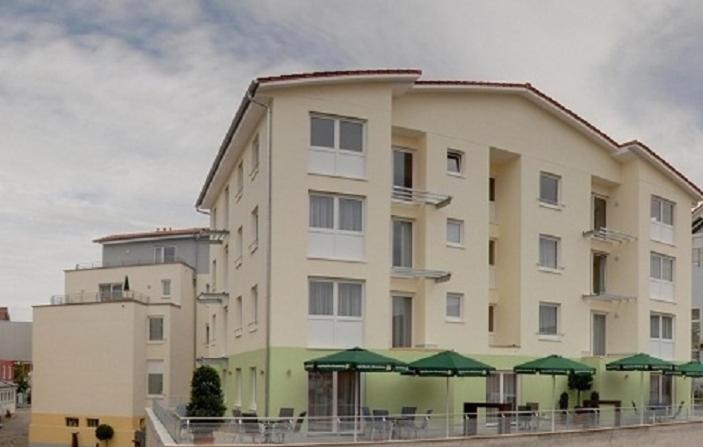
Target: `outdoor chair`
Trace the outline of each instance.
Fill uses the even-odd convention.
[[[266,431],[264,425],[259,422],[257,412],[243,412],[242,415],[242,427],[241,434],[251,439],[251,443],[255,443],[259,440],[266,437]]]
[[[373,410],[372,415],[372,421],[373,426],[372,433],[372,437],[375,437],[376,433],[381,434],[382,439],[386,439],[390,440],[392,434],[393,424],[389,417],[389,413],[388,410]]]
[[[421,423],[417,424],[413,421],[412,425],[407,428],[413,430],[414,438],[418,439],[418,434],[421,432],[426,435],[428,431],[431,417],[433,410],[429,408],[424,415],[420,415],[420,422]]]
[[[684,401],[681,401],[677,408],[676,412],[671,416],[671,419],[674,420],[679,418],[685,405]]]
[[[365,406],[361,406],[361,430],[363,435],[367,437],[372,437],[373,431],[373,419],[370,412],[369,407]]]
[[[295,414],[293,408],[283,407],[279,409],[278,420],[272,424],[271,429],[272,434],[275,435],[279,442],[283,442],[286,434],[293,431],[295,422],[294,420]]]
[[[397,436],[402,439],[403,435],[403,429],[408,429],[413,430],[415,423],[415,416],[417,408],[414,407],[405,406],[401,408],[401,416],[396,419],[396,423],[395,428],[397,432]]]

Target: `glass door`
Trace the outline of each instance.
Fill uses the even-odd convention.
[[[604,314],[594,313],[592,317],[593,318],[592,325],[592,354],[595,356],[602,356],[606,355],[606,315]]]
[[[593,262],[592,271],[592,291],[594,295],[601,295],[606,293],[606,281],[607,255],[600,253],[593,253],[592,258]]]
[[[413,155],[411,151],[400,149],[393,149],[393,187],[409,188],[413,188]]]
[[[392,296],[392,347],[412,347],[412,298],[405,296]]]
[[[308,377],[308,413],[310,417],[308,421],[309,431],[321,433],[342,432],[351,432],[353,428],[354,403],[354,392],[359,391],[359,405],[361,405],[361,384],[357,384],[357,374],[353,372],[309,372]],[[339,425],[335,425],[336,417],[340,421]]]

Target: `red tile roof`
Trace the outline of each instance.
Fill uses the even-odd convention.
[[[203,234],[207,232],[209,228],[192,227],[194,228],[173,229],[169,228],[159,229],[152,231],[145,232],[127,233],[110,235],[96,239],[93,242],[101,243],[110,242],[130,240],[134,239],[153,238],[163,237],[184,236],[194,236]]]

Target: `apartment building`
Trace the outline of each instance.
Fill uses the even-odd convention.
[[[210,250],[211,290],[200,298],[211,303],[208,326],[199,328],[212,338],[210,358],[217,358],[222,369],[228,406],[275,416],[280,407],[293,407],[314,416],[342,415],[351,412],[355,375],[347,373],[305,373],[302,362],[332,351],[359,345],[407,361],[441,349],[452,349],[498,367],[500,373],[486,379],[457,380],[452,386],[452,411],[460,411],[462,401],[537,402],[549,407],[550,382],[538,376],[516,377],[511,371],[514,364],[553,353],[585,361],[598,369],[593,386],[605,400],[639,401],[639,382],[629,374],[604,371],[606,361],[639,351],[682,362],[690,357],[691,245],[691,207],[703,198],[701,190],[640,141],[619,143],[530,84],[423,80],[415,69],[298,74],[255,79],[247,90],[198,197],[196,206],[211,213],[211,229],[224,234],[224,243]],[[371,373],[361,380],[363,405],[398,412],[403,405],[443,409],[444,381]],[[650,400],[659,403],[687,400],[685,387],[675,388],[672,378],[652,374]],[[559,392],[566,389],[566,380],[558,380]]]
[[[0,308],[0,380],[11,382],[15,380],[14,372],[17,365],[20,365],[26,373],[31,373],[32,367],[32,323],[23,321],[12,321],[9,312],[7,308]]]
[[[167,403],[187,401],[197,348],[195,336],[196,316],[196,294],[207,287],[210,238],[208,230],[203,228],[181,229],[164,228],[149,232],[113,235],[94,240],[102,246],[102,261],[94,264],[79,264],[65,272],[65,293],[51,297],[51,304],[34,306],[34,344],[35,370],[33,380],[33,400],[30,431],[30,446],[40,447],[71,445],[72,434],[77,432],[80,447],[96,445],[95,428],[102,423],[110,424],[116,432],[109,445],[116,447],[131,447],[136,433],[142,429],[145,410],[155,398]]]

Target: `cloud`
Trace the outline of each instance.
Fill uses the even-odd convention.
[[[98,235],[164,226],[206,225],[192,205],[246,85],[254,76],[320,69],[391,67],[422,67],[426,78],[443,78],[530,81],[622,141],[636,137],[652,145],[696,181],[703,182],[703,160],[695,149],[703,142],[701,64],[694,55],[701,53],[703,16],[697,3],[590,2],[586,3],[555,1],[530,2],[501,0],[462,2],[379,1],[201,2],[72,1],[0,3],[0,185],[0,304],[25,305],[46,302],[50,294],[62,292],[62,268],[99,258],[99,248],[89,241]]]

